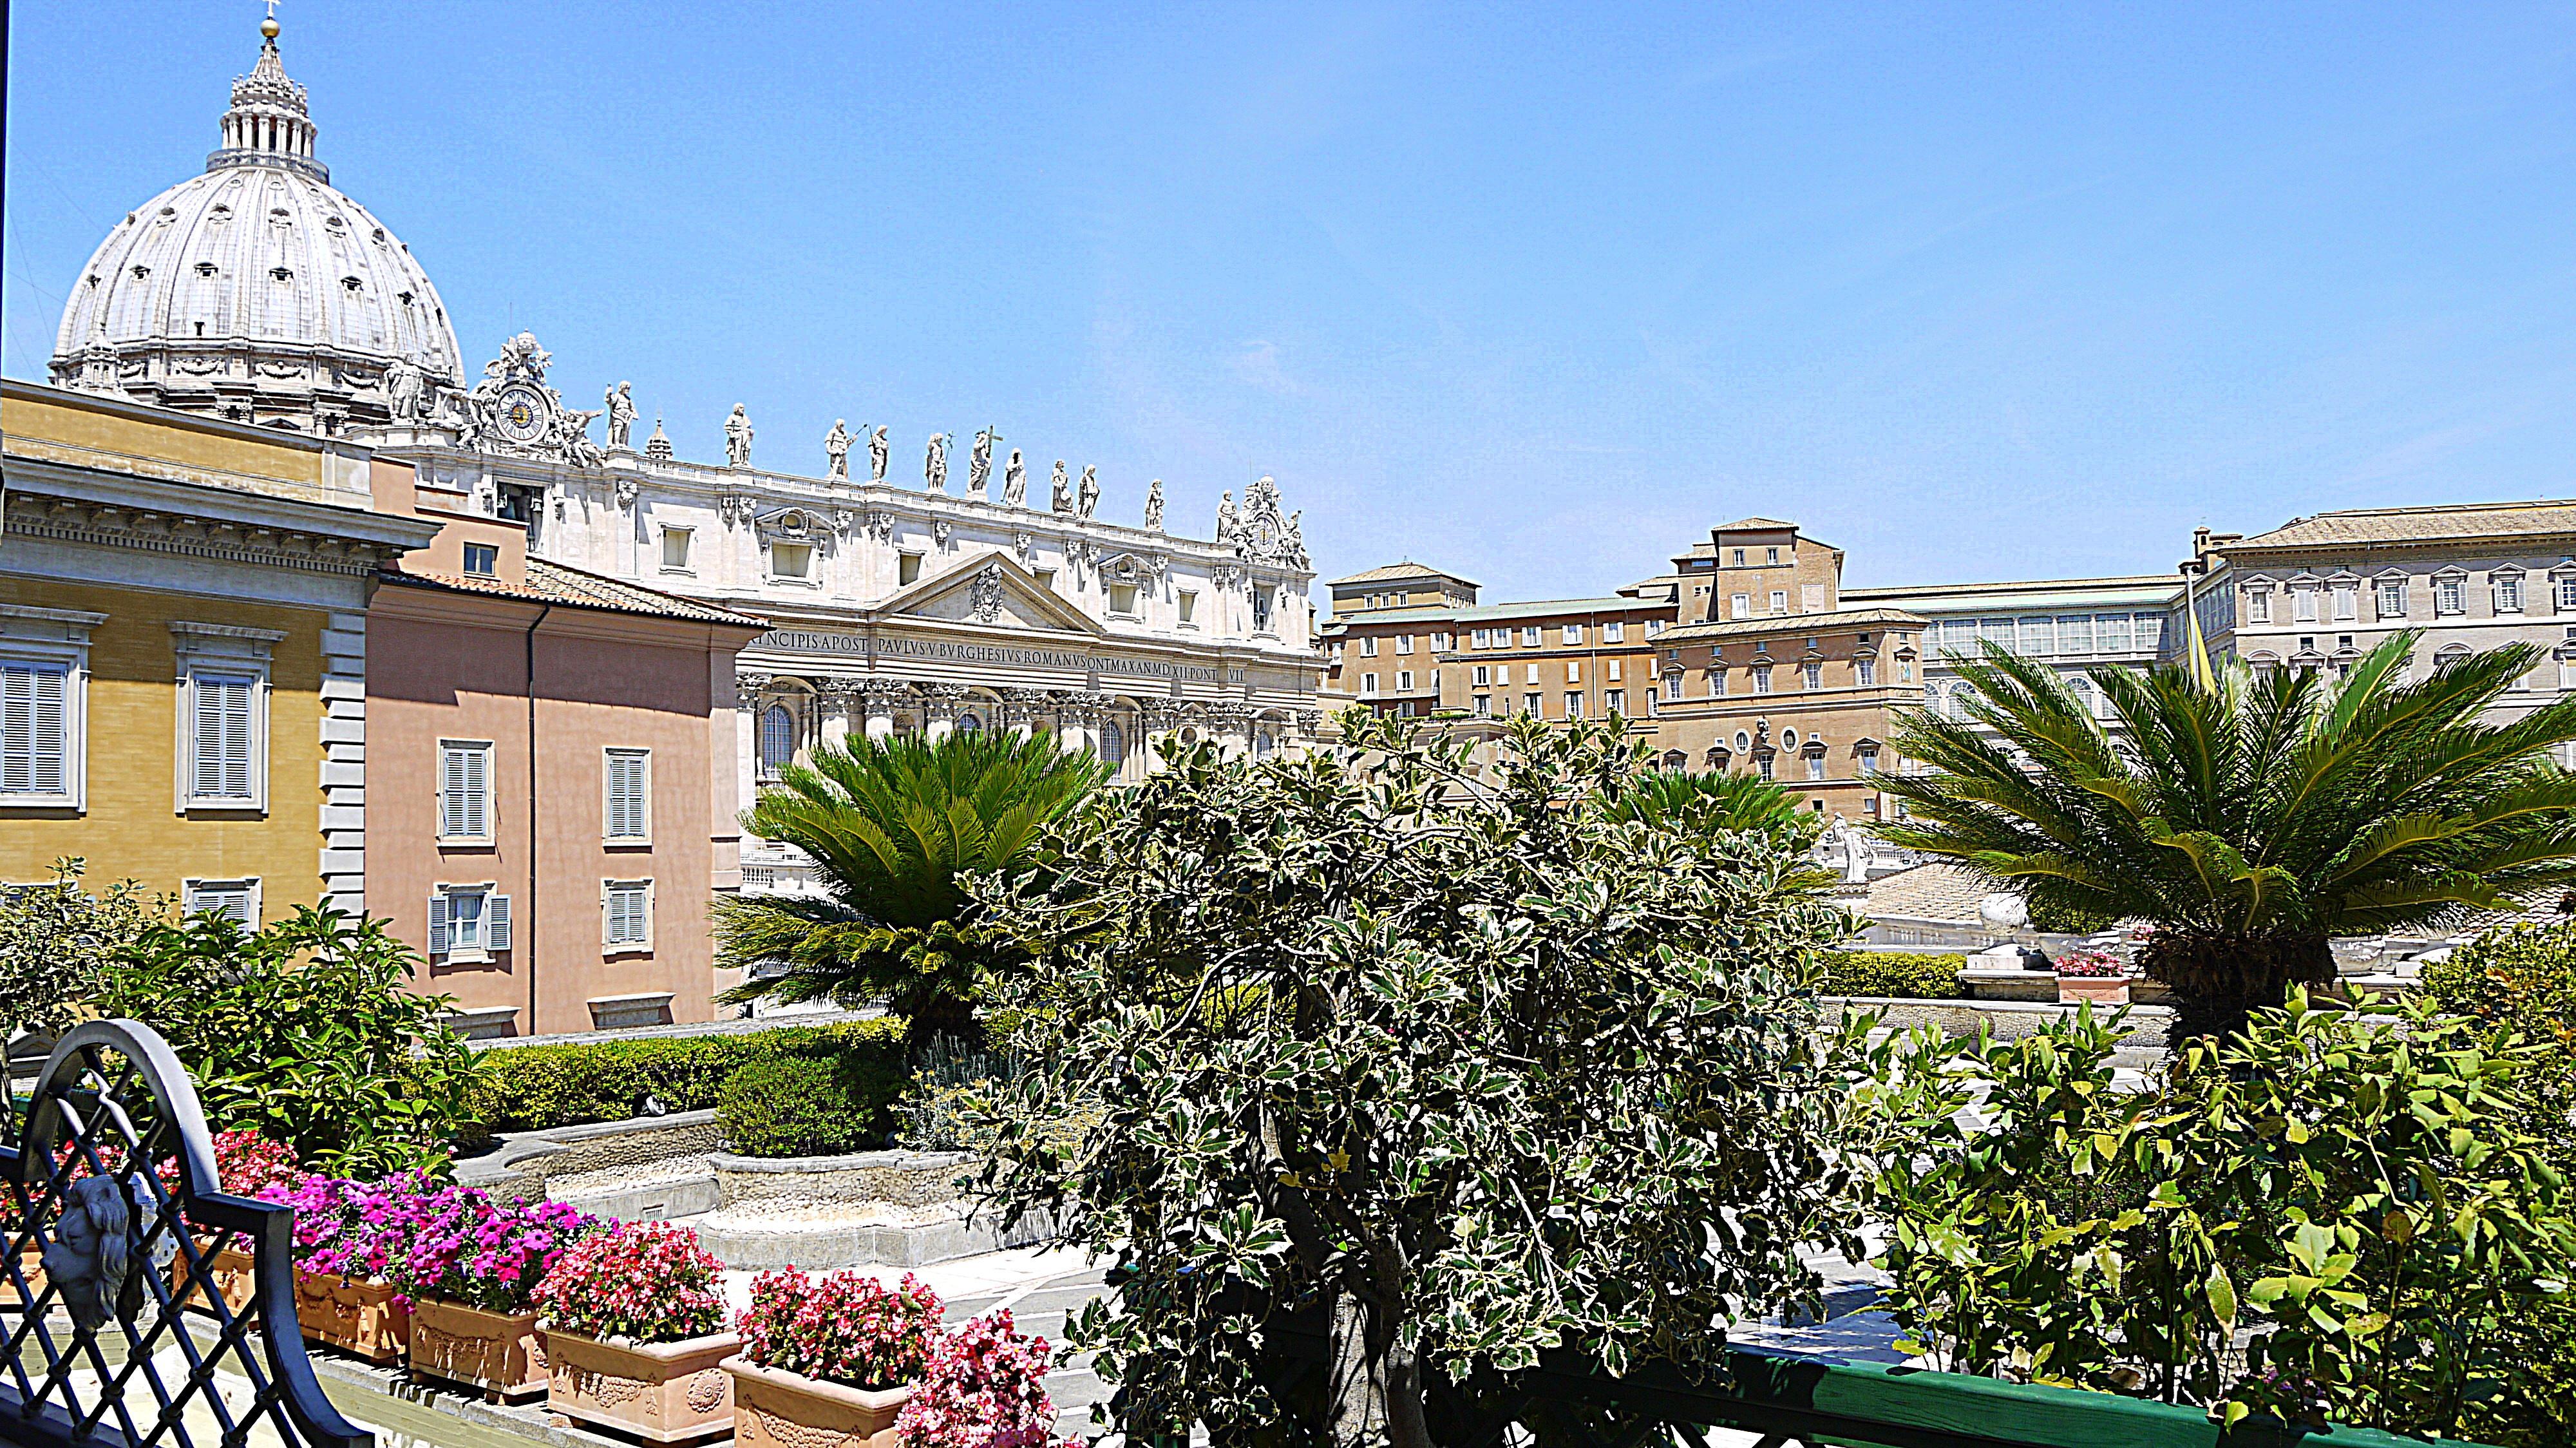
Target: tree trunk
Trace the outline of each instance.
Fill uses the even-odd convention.
[[[1333,1319],[1330,1419],[1328,1439],[1337,1448],[1363,1448],[1382,1443],[1391,1448],[1435,1448],[1424,1412],[1424,1385],[1417,1355],[1397,1345],[1393,1322],[1352,1293],[1337,1294]]]
[[[2244,1029],[2251,1011],[2282,1005],[2293,982],[2315,984],[2333,981],[2336,971],[2326,937],[2319,935],[2242,935],[2219,932],[2165,930],[2152,937],[2139,955],[2146,975],[2170,987],[2176,1017],[2172,1037],[2175,1047],[2190,1037],[2226,1037]]]

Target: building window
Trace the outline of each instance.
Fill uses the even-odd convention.
[[[1541,641],[1541,629],[1536,626],[1524,626],[1520,632],[1520,642],[1523,647],[1534,647],[1539,645]]]
[[[1612,715],[1625,715],[1625,690],[1613,689],[1605,692],[1605,711]]]
[[[693,528],[665,526],[661,531],[661,569],[671,572],[688,572],[691,566],[690,559]]]
[[[1194,619],[1197,594],[1195,590],[1178,590],[1177,595],[1177,611],[1178,621],[1181,625],[1194,627]]]
[[[2436,612],[2447,615],[2465,613],[2465,580],[2457,575],[2438,578],[2436,584]]]
[[[2357,621],[2358,583],[2337,583],[2332,586],[2332,598],[2333,618],[2338,621]]]
[[[1581,645],[1584,641],[1584,627],[1579,624],[1567,624],[1562,626],[1561,641],[1563,645]]]
[[[1490,630],[1478,629],[1471,632],[1471,647],[1475,649],[1487,649],[1490,645]]]
[[[1658,619],[1649,619],[1645,625],[1645,633],[1647,638],[1651,640],[1661,634],[1665,626],[1665,621]]]
[[[1786,614],[1787,610],[1787,594],[1785,590],[1772,590],[1769,595],[1769,612],[1774,615]]]
[[[2494,610],[2498,613],[2518,613],[2522,611],[2522,580],[2519,574],[2491,575],[2491,588]]]
[[[1361,656],[1365,658],[1373,658],[1378,656],[1378,646],[1379,640],[1373,636],[1364,636],[1359,640]]]
[[[1361,688],[1363,693],[1374,693],[1378,691],[1378,674],[1373,673],[1363,673],[1361,677]]]
[[[1620,621],[1609,621],[1602,624],[1603,641],[1607,643],[1621,643],[1624,638],[1624,623]]]
[[[978,714],[970,711],[958,713],[954,722],[954,731],[963,734],[979,734],[983,728],[983,722]]]
[[[2099,653],[2125,653],[2131,648],[2130,620],[2126,614],[2098,615],[2094,621],[2095,646]]]
[[[1568,660],[1566,666],[1566,682],[1570,684],[1582,682],[1583,674],[1582,660]]]
[[[2408,605],[2408,589],[2406,581],[2403,577],[2380,579],[2375,587],[2377,616],[2382,619],[2404,618]]]
[[[2268,585],[2248,585],[2245,590],[2247,616],[2250,622],[2269,624],[2272,620],[2272,591]]]
[[[1664,696],[1667,701],[1679,701],[1681,697],[1682,683],[1682,675],[1677,671],[1668,673],[1664,677]],[[1717,682],[1717,686],[1722,688],[1722,676]]]
[[[650,840],[650,750],[630,748],[610,748],[604,751],[604,837],[611,842],[632,843]]]
[[[78,805],[81,716],[82,672],[71,659],[0,657],[0,794],[12,805]]]
[[[467,543],[462,547],[463,571],[466,575],[481,577],[497,577],[498,549],[496,545]]]
[[[1539,693],[1526,693],[1523,698],[1523,713],[1531,717],[1539,717],[1543,716],[1542,697]]]
[[[2094,637],[2093,618],[2088,615],[2062,616],[2056,620],[2058,653],[2070,655],[2084,655],[2094,652]]]
[[[429,898],[429,957],[456,966],[483,962],[512,949],[512,910],[510,897],[496,892],[490,884],[440,887]]]
[[[1821,753],[1810,753],[1805,758],[1806,779],[1811,782],[1822,781],[1826,778],[1826,760]]]
[[[2031,656],[2052,656],[2058,651],[2055,630],[2055,620],[2050,617],[2025,617],[2016,621],[2019,652]]]
[[[1409,670],[1400,670],[1397,675],[1397,687],[1399,693],[1410,693],[1414,688],[1414,673]]]
[[[1434,652],[1448,652],[1454,650],[1454,635],[1444,631],[1437,631],[1430,636],[1430,646]]]
[[[1731,606],[1730,618],[1743,618],[1749,616],[1751,595],[1747,593],[1733,593],[1730,600]]]
[[[269,654],[284,632],[212,624],[172,623],[170,627],[179,673],[178,809],[264,809],[266,804],[268,685]]]
[[[1584,695],[1579,692],[1567,692],[1564,697],[1565,701],[1565,719],[1578,719],[1584,717]]]
[[[1758,664],[1751,667],[1755,695],[1766,695],[1772,693],[1772,666],[1768,664]]]
[[[1780,561],[1780,553],[1778,547],[1767,547],[1766,552],[1766,566],[1776,566]]]
[[[440,740],[440,765],[437,783],[438,836],[441,843],[489,843],[493,840],[491,790],[493,744],[488,741]]]
[[[1821,663],[1816,661],[1808,661],[1801,666],[1803,688],[1811,690],[1821,689],[1822,685],[1822,670]]]
[[[257,878],[223,880],[191,879],[183,881],[184,911],[190,915],[210,913],[228,918],[247,930],[256,930],[261,923],[260,883]]]
[[[771,576],[776,580],[807,582],[811,573],[813,549],[811,545],[780,541],[771,543],[769,551]]]
[[[909,586],[919,581],[921,575],[923,555],[917,552],[903,552],[898,555],[898,586]]]
[[[2557,577],[2554,581],[2554,596],[2556,610],[2562,612],[2576,612],[2576,573]]]
[[[2319,616],[2317,590],[2313,585],[2294,585],[2292,589],[2293,621],[2300,623],[2316,622]]]
[[[1767,753],[1757,757],[1755,763],[1758,777],[1765,781],[1771,781],[1774,777],[1775,760],[1773,756]]]
[[[1126,734],[1120,723],[1113,719],[1102,722],[1099,732],[1097,752],[1099,759],[1113,769],[1123,765],[1127,753]]]
[[[1876,682],[1876,668],[1874,659],[1867,657],[1860,657],[1855,662],[1856,683],[1862,687],[1873,687]]]
[[[1478,665],[1471,668],[1471,686],[1481,688],[1490,686],[1490,670],[1489,666]]]
[[[616,881],[603,881],[603,944],[607,950],[650,950],[652,911],[651,906],[652,884],[650,880]]]
[[[1478,717],[1491,717],[1491,695],[1479,694],[1473,697],[1473,714]]]
[[[1707,672],[1707,680],[1709,697],[1716,698],[1726,697],[1729,690],[1729,679],[1727,670],[1721,665],[1712,665]]]
[[[1414,637],[1409,634],[1403,634],[1394,637],[1395,648],[1394,652],[1399,655],[1411,655],[1414,651]]]
[[[1266,588],[1256,588],[1252,595],[1254,632],[1266,634],[1272,631],[1273,623],[1274,594]]]
[[[1856,752],[1857,772],[1864,777],[1875,775],[1878,768],[1878,748],[1874,745],[1861,745]]]
[[[1138,613],[1138,585],[1124,583],[1113,583],[1108,586],[1108,610],[1112,616],[1134,618]]]
[[[797,731],[794,715],[783,702],[774,702],[761,711],[757,747],[760,778],[773,781],[795,756]]]
[[[1746,550],[1742,548],[1732,549],[1732,566],[1739,567],[1746,567]]]

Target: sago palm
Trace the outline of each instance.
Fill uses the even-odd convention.
[[[728,991],[725,999],[828,1000],[850,1005],[881,1003],[909,1017],[914,1036],[971,1031],[971,998],[977,975],[1008,950],[961,918],[969,903],[960,876],[1023,868],[1041,829],[1106,778],[1107,768],[1088,751],[1065,750],[1050,733],[1020,737],[980,732],[952,732],[938,740],[857,738],[815,750],[807,764],[791,764],[741,817],[748,832],[803,851],[815,863],[823,894],[726,896],[715,905],[717,963],[750,971],[773,962],[781,969]]]
[[[1798,809],[1798,800],[1781,786],[1749,773],[1689,773],[1678,770],[1651,770],[1629,779],[1601,807],[1605,818],[1668,822],[1699,833],[1777,828],[1787,830],[1811,844],[1822,826],[1815,814]]]
[[[2341,679],[2290,670],[2259,678],[2237,662],[2205,688],[2179,667],[2094,672],[2119,727],[2108,730],[2050,666],[1986,644],[1982,658],[1955,662],[1975,691],[1964,721],[1915,710],[1897,725],[1897,748],[1932,771],[1880,780],[1914,816],[1881,831],[1897,844],[1956,860],[2036,904],[2151,921],[2159,928],[2141,952],[2146,974],[2170,986],[2182,1034],[2232,1032],[2249,1010],[2281,1003],[2288,983],[2332,978],[2331,938],[2450,923],[2473,911],[2503,906],[2576,880],[2576,780],[2550,762],[2551,748],[2576,737],[2576,696],[2505,723],[2486,722],[2485,711],[2543,656],[2535,646],[2513,645],[2448,661],[2411,683],[2406,668],[2420,635],[2406,631],[2383,642]]]

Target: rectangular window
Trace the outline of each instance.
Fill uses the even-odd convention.
[[[1490,666],[1479,665],[1472,668],[1471,673],[1471,686],[1480,688],[1490,686]]]
[[[77,676],[69,660],[0,658],[0,795],[13,804],[74,803]]]
[[[611,842],[642,842],[650,839],[650,750],[630,748],[610,748],[605,751],[604,837]]]
[[[1430,647],[1435,652],[1449,652],[1454,650],[1454,635],[1445,631],[1436,631],[1430,637]]]
[[[1873,687],[1876,682],[1876,668],[1874,658],[1862,657],[1855,662],[1856,678],[1859,687]]]
[[[1727,697],[1729,690],[1729,678],[1727,670],[1721,666],[1712,666],[1707,673],[1708,693],[1711,698]]]
[[[250,878],[225,880],[188,879],[183,882],[183,903],[186,914],[212,913],[228,918],[248,930],[256,930],[261,922],[259,879]]]
[[[1397,673],[1397,688],[1399,692],[1410,693],[1414,687],[1414,672],[1409,670],[1402,670]]]
[[[1561,643],[1567,645],[1578,645],[1584,642],[1584,627],[1579,624],[1565,624],[1561,630]]]
[[[261,802],[262,729],[259,715],[264,698],[263,680],[256,674],[192,668],[185,683],[188,706],[187,808],[257,808]]]
[[[2465,580],[2455,577],[2445,577],[2436,581],[2437,612],[2447,615],[2465,613]]]
[[[1521,629],[1520,643],[1524,647],[1535,647],[1541,643],[1541,629],[1536,626],[1526,626]]]
[[[2576,574],[2555,579],[2554,585],[2555,605],[2558,612],[2576,612]]]
[[[2093,621],[2096,650],[2103,653],[2125,653],[2131,648],[2129,620],[2126,614],[2098,615]]]
[[[2133,646],[2137,651],[2152,652],[2160,647],[2163,619],[2161,615],[2151,614],[2133,615],[2134,635]]]
[[[2519,575],[2504,575],[2491,578],[2491,584],[2494,608],[2497,613],[2519,613],[2522,609],[2522,583]]]
[[[1566,666],[1566,682],[1570,684],[1582,682],[1582,660],[1568,660]]]
[[[1766,566],[1775,566],[1781,561],[1778,547],[1768,547],[1766,551]]]
[[[1822,668],[1820,662],[1808,661],[1801,666],[1803,688],[1811,690],[1820,689],[1822,685]]]
[[[1265,588],[1254,592],[1252,596],[1253,627],[1256,633],[1269,633],[1272,628],[1273,594]]]
[[[2051,656],[2057,652],[2054,619],[2050,617],[2025,617],[2017,620],[2018,651],[2029,656]]]
[[[1624,690],[1613,689],[1605,692],[1605,711],[1613,715],[1625,715],[1625,699]]]
[[[1766,664],[1754,665],[1751,670],[1755,695],[1766,695],[1772,693],[1772,666]]]
[[[1584,717],[1584,706],[1585,696],[1579,692],[1567,692],[1564,697],[1565,703],[1565,717],[1569,719],[1578,719]]]
[[[1624,641],[1624,623],[1620,621],[1610,621],[1602,625],[1603,641],[1607,643],[1619,643]]]
[[[2315,622],[2319,618],[2317,591],[2314,587],[2294,586],[2292,590],[2293,622]]]
[[[1362,693],[1374,693],[1378,691],[1378,674],[1372,673],[1362,673],[1361,680]]]
[[[1774,777],[1775,761],[1773,756],[1767,753],[1757,756],[1756,761],[1757,774],[1763,781],[1771,781]]]
[[[1395,653],[1399,655],[1411,655],[1414,651],[1414,637],[1408,634],[1395,636]]]
[[[1808,754],[1805,760],[1807,781],[1823,781],[1826,777],[1826,760],[1822,754]]]
[[[1379,639],[1374,636],[1363,636],[1360,640],[1360,653],[1363,658],[1373,658],[1378,656],[1378,650]]]
[[[1178,590],[1177,595],[1177,610],[1179,623],[1186,625],[1193,625],[1197,595],[1194,590]]]
[[[806,581],[811,573],[813,549],[810,544],[783,542],[772,542],[769,552],[772,576],[779,580]]]
[[[651,880],[617,881],[603,881],[603,943],[610,950],[649,950],[651,942]]]
[[[2082,655],[2094,652],[2093,621],[2090,615],[2060,616],[2057,620],[2058,647],[2061,654]]]
[[[1680,701],[1683,678],[1680,672],[1676,671],[1664,675],[1664,698],[1669,701]],[[1722,677],[1715,681],[1717,686],[1722,689]]]
[[[440,770],[437,782],[438,834],[442,841],[488,843],[492,840],[492,814],[490,804],[492,743],[484,741],[441,740],[440,745]]]
[[[498,548],[494,545],[471,543],[465,543],[462,550],[464,573],[470,576],[487,577],[497,577]]]
[[[1772,615],[1786,614],[1787,610],[1787,594],[1785,590],[1772,590],[1769,595],[1769,610]]]
[[[1484,629],[1472,630],[1471,637],[1471,647],[1475,649],[1485,649],[1490,647],[1491,631]]]
[[[511,898],[494,892],[489,885],[441,886],[429,900],[429,945],[427,955],[452,965],[479,963],[511,950],[513,936]]]
[[[1730,618],[1743,618],[1750,615],[1750,593],[1733,593],[1731,597],[1731,607]]]
[[[693,531],[690,527],[666,527],[661,530],[662,556],[661,567],[667,571],[684,572],[690,569],[690,556]]]
[[[908,586],[918,582],[921,575],[923,555],[916,552],[902,552],[898,558],[898,586]]]
[[[1616,658],[1605,661],[1605,679],[1609,682],[1620,682],[1622,678],[1622,661]]]
[[[2407,611],[2409,590],[2406,580],[2399,578],[2381,579],[2376,586],[2377,615],[2380,619],[2403,618]],[[2562,607],[2568,585],[2562,583]]]
[[[1122,583],[1113,583],[1108,586],[1108,610],[1114,616],[1134,617],[1137,613],[1138,585]]]
[[[1856,751],[1857,772],[1864,777],[1874,775],[1878,768],[1878,750],[1873,746],[1864,746]]]
[[[2250,586],[2245,590],[2248,619],[2257,623],[2269,623],[2272,619],[2272,596],[2270,588]]]
[[[1542,695],[1535,693],[1524,694],[1523,705],[1523,712],[1532,717],[1539,717],[1543,714],[1542,703]]]
[[[2338,584],[2332,590],[2333,618],[2338,621],[2357,621],[2358,585]]]
[[[1492,697],[1486,694],[1479,694],[1474,696],[1473,703],[1473,712],[1478,717],[1491,717]]]
[[[1732,549],[1732,566],[1739,567],[1746,567],[1746,550],[1742,548]]]
[[[1646,638],[1652,639],[1660,635],[1665,628],[1665,621],[1660,619],[1651,619],[1646,622],[1645,627]]]

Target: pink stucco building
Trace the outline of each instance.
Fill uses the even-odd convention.
[[[367,616],[365,794],[370,863],[366,903],[429,961],[419,987],[458,998],[459,1026],[478,1036],[546,1034],[711,1018],[714,991],[709,900],[739,886],[735,743],[735,653],[764,627],[754,618],[527,556],[527,525],[470,511],[466,495],[421,485],[410,469],[377,462],[377,509],[442,520],[436,540],[381,577]]]

